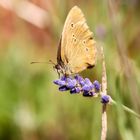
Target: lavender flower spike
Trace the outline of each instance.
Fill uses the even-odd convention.
[[[85,78],[85,79],[78,75],[74,75],[76,76],[70,77],[63,76],[59,79],[54,81],[55,84],[59,86],[59,90],[61,91],[65,91],[69,90],[71,94],[82,93],[83,95],[83,96],[87,97],[91,97],[95,95],[97,90],[98,92],[100,88],[100,85],[98,81],[94,81],[94,83],[93,83],[87,78]]]

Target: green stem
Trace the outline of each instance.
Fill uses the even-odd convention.
[[[125,111],[130,113],[136,117],[140,119],[140,114],[137,113],[133,110],[124,105],[121,105],[121,106]],[[111,98],[111,103],[114,105],[118,105],[118,103],[112,99]]]

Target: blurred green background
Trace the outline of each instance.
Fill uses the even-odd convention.
[[[67,92],[59,92],[56,85],[53,84],[53,80],[57,79],[58,77],[57,73],[53,70],[52,65],[48,63],[44,64],[37,64],[31,65],[30,62],[35,61],[42,61],[49,62],[49,60],[56,62],[57,47],[63,27],[64,22],[69,11],[74,5],[78,5],[82,10],[85,15],[88,25],[93,32],[98,45],[104,47],[105,58],[106,62],[108,85],[108,93],[116,101],[124,104],[139,113],[140,113],[140,57],[140,0],[118,0],[114,1],[108,0],[104,1],[92,0],[28,0],[1,0],[0,3],[0,140],[78,140],[99,140],[101,133],[101,114],[102,106],[99,99],[93,98],[85,98],[79,95],[71,95]],[[107,112],[108,116],[108,127],[107,140],[140,140],[140,120],[125,112],[119,107],[108,106]],[[82,72],[82,76],[90,78],[92,81],[96,79],[101,82],[101,60],[99,59],[95,68],[93,69]]]

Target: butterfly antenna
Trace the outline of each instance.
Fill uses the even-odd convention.
[[[47,62],[40,62],[34,61],[29,64],[31,64],[42,63],[49,63]]]
[[[43,63],[46,63],[56,65],[52,60],[49,60],[49,62],[42,62],[34,61],[29,64]]]

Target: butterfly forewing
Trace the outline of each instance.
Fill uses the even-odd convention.
[[[61,43],[61,49],[59,55],[61,55],[61,60],[67,68],[66,71],[65,69],[66,74],[70,74],[77,73],[87,68],[88,67],[94,66],[96,61],[96,47],[95,42],[93,39],[93,35],[91,31],[90,31],[85,19],[85,18],[81,10],[76,6],[72,8],[69,13],[66,20],[62,34]]]

